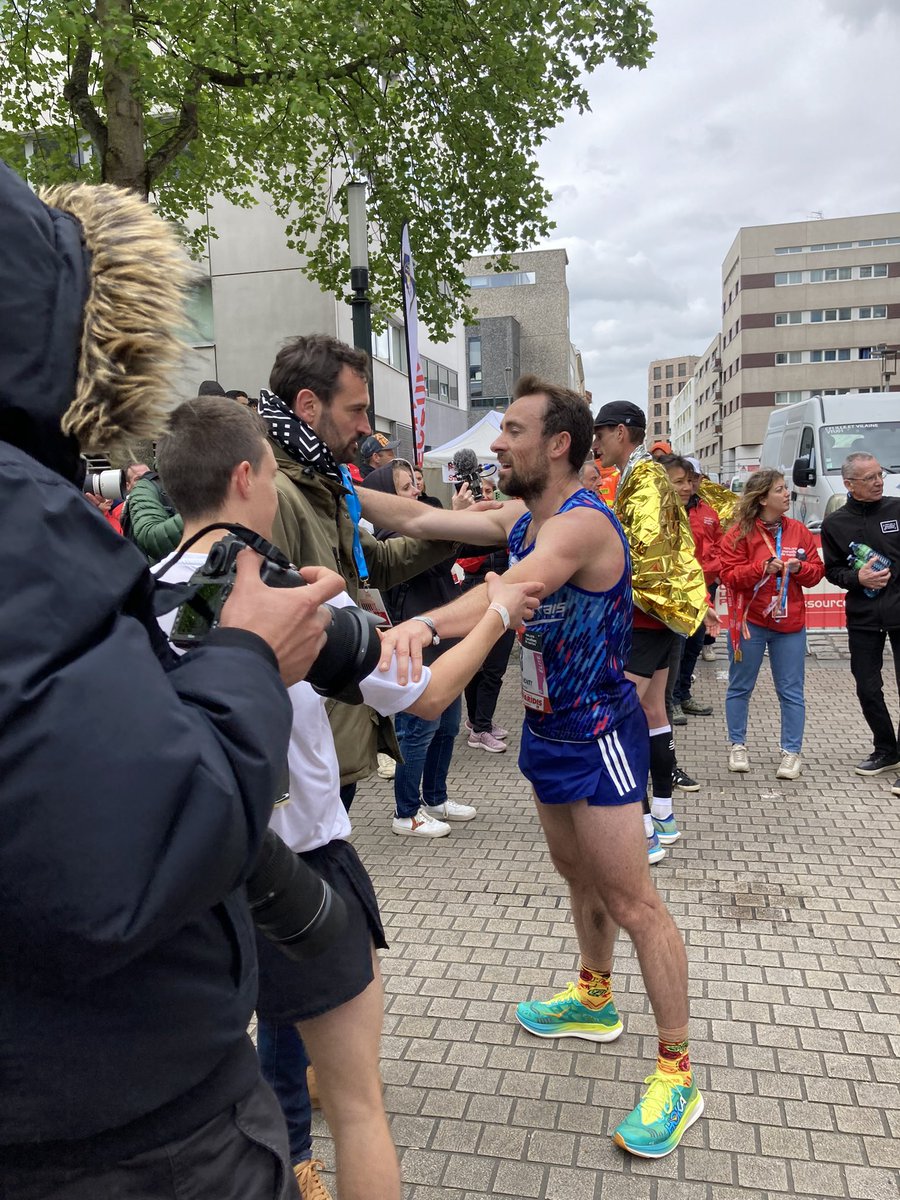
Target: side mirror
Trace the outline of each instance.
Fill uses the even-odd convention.
[[[802,488],[814,486],[817,478],[817,472],[811,456],[802,456],[795,460],[792,470],[792,481],[795,487]]]

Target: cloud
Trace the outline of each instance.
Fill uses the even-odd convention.
[[[752,8],[723,7],[720,0],[685,0],[656,7],[657,52],[646,71],[623,72],[607,64],[587,80],[593,111],[570,115],[544,146],[540,166],[553,196],[554,244],[568,249],[572,338],[584,355],[588,385],[596,393],[644,399],[650,359],[703,351],[720,326],[722,260],[741,226],[806,220],[814,210],[828,217],[896,209],[896,171],[886,143],[889,116],[897,109],[896,63],[900,49],[900,7],[895,0],[796,0],[791,4],[760,0]]]

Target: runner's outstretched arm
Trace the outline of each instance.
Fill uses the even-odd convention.
[[[539,581],[544,596],[555,591],[572,578],[598,551],[598,529],[592,509],[576,509],[551,518],[540,528],[533,550],[525,560],[511,567],[503,576],[505,582]],[[385,631],[379,669],[388,670],[392,657],[396,655],[398,681],[403,685],[410,676],[415,681],[421,677],[422,649],[432,642],[432,630],[420,619],[412,619]],[[480,585],[447,605],[422,615],[433,621],[438,635],[442,638],[464,637],[474,626],[490,604],[486,585]]]
[[[510,529],[526,510],[522,501],[512,500],[485,511],[437,509],[419,502],[363,487],[357,490],[362,509],[362,515],[376,527],[423,539],[456,541],[468,544],[493,546],[505,543]]]

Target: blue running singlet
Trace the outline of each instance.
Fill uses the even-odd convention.
[[[560,507],[559,514],[581,507],[594,508],[610,521],[618,536],[625,556],[625,569],[616,584],[605,592],[590,592],[567,583],[545,599],[520,636],[522,651],[522,686],[526,727],[541,738],[563,741],[592,741],[619,725],[638,706],[636,688],[622,673],[630,651],[632,622],[631,564],[627,541],[615,515],[594,493],[581,488]],[[528,512],[517,521],[509,535],[510,565],[525,559],[534,546],[523,547],[533,516]]]

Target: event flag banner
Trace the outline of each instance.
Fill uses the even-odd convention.
[[[418,323],[413,261],[409,238],[408,224],[404,222],[401,239],[401,276],[410,397],[411,420],[413,432],[415,465],[422,466],[425,446],[426,384],[418,349]]]

